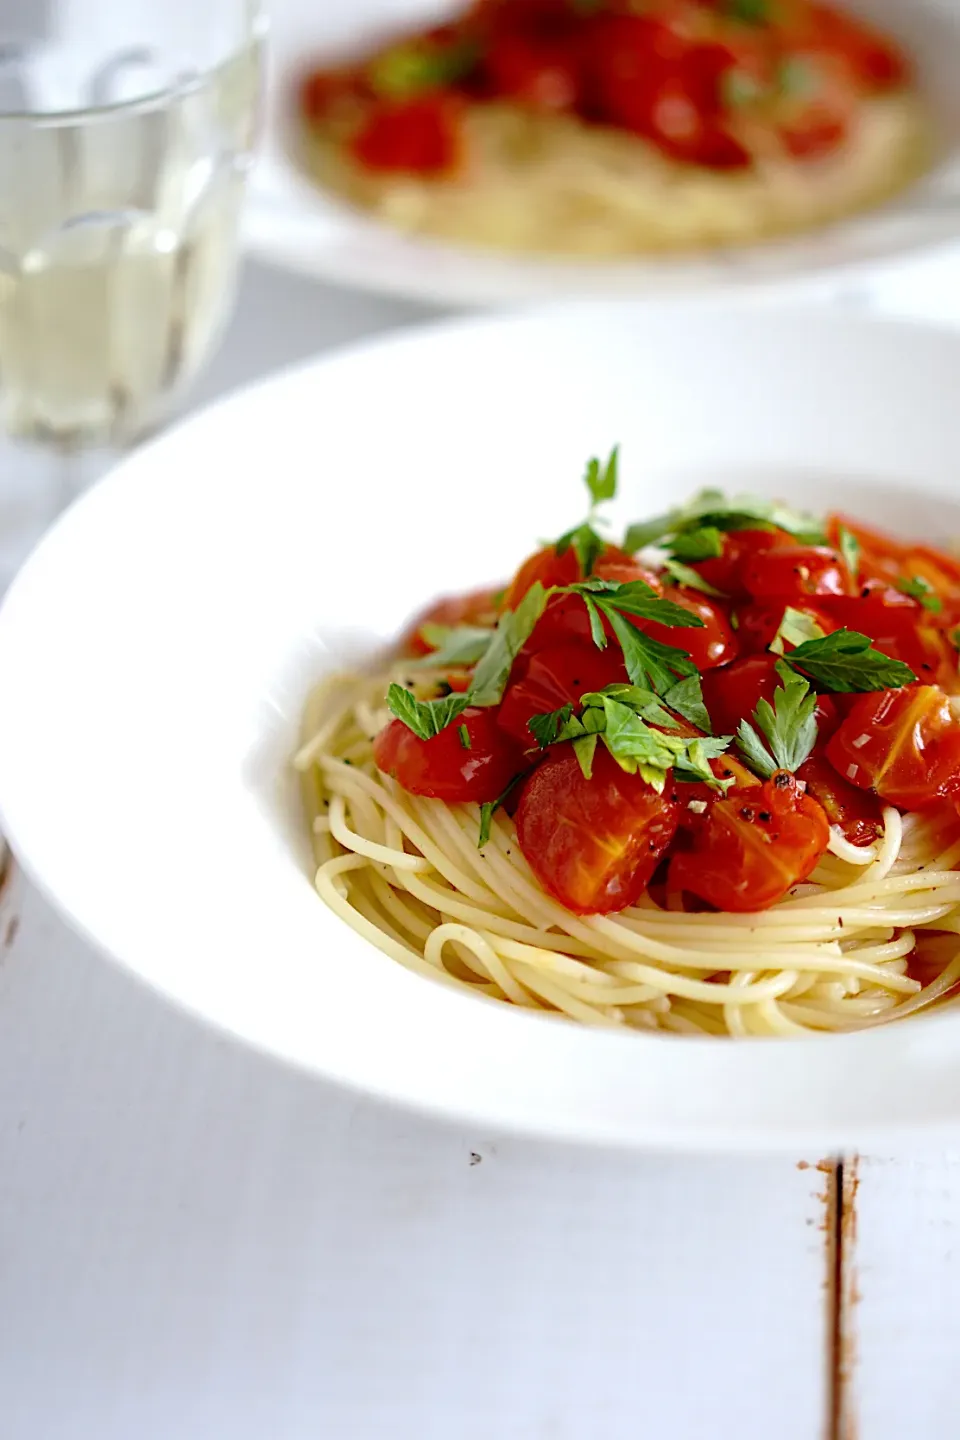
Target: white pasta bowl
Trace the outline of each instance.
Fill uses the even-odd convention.
[[[960,1008],[841,1038],[735,1041],[600,1031],[462,994],[406,971],[345,926],[316,897],[291,767],[303,697],[323,673],[379,649],[425,599],[504,576],[537,540],[577,520],[583,458],[622,442],[622,516],[638,517],[709,481],[763,489],[814,509],[836,504],[901,531],[936,537],[960,530],[958,496],[960,335],[822,314],[660,310],[619,304],[574,306],[524,317],[451,323],[371,344],[282,375],[210,410],[132,456],[61,519],[16,580],[0,613],[0,825],[31,877],[81,933],[171,1001],[272,1057],[347,1086],[465,1122],[584,1142],[744,1151],[890,1143],[960,1134]]]
[[[462,11],[462,0],[356,0],[350,5],[318,5],[312,0],[277,0],[271,8],[271,70],[264,141],[246,216],[246,238],[251,250],[272,263],[338,283],[444,304],[481,305],[528,302],[563,296],[641,295],[656,299],[668,294],[718,297],[756,284],[829,288],[881,261],[896,261],[960,239],[960,20],[953,0],[844,0],[844,4],[896,35],[916,61],[921,86],[930,103],[936,128],[936,153],[929,173],[889,203],[824,228],[771,242],[684,256],[554,260],[441,243],[401,233],[317,188],[299,173],[289,157],[290,85],[308,63],[355,53],[373,40]]]

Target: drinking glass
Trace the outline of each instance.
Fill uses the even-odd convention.
[[[0,430],[29,446],[46,447],[47,461],[7,464],[0,473],[0,585],[47,522],[87,479],[92,452],[99,468],[105,448],[129,446],[163,422],[210,355],[231,309],[237,269],[239,217],[259,113],[264,23],[260,0],[0,0]]]

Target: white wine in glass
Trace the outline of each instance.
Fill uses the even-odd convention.
[[[36,535],[15,535],[17,511],[26,530],[35,530],[68,498],[82,470],[76,460],[91,447],[126,447],[163,422],[208,358],[230,312],[235,288],[240,212],[258,119],[264,26],[259,4],[249,0],[52,0],[41,17],[39,0],[0,1],[0,423],[16,439],[48,446],[56,454],[47,494],[17,494],[17,477],[0,472],[0,589],[6,555],[15,557]]]

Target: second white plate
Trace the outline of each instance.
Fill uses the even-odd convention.
[[[363,46],[366,40],[462,8],[449,0],[355,0],[351,7],[318,6],[309,0],[275,0],[271,13],[273,32],[267,131],[247,216],[246,243],[259,257],[289,269],[345,285],[404,296],[446,306],[515,304],[568,295],[657,297],[688,295],[722,297],[751,286],[829,290],[832,282],[855,277],[880,264],[917,255],[960,238],[960,91],[954,82],[960,67],[960,12],[945,0],[903,6],[892,0],[868,0],[856,6],[899,37],[916,58],[924,87],[935,108],[942,145],[936,168],[894,203],[814,233],[771,243],[686,257],[604,261],[560,261],[498,254],[401,234],[315,188],[295,171],[284,146],[284,120],[291,77],[314,57],[335,56]]]

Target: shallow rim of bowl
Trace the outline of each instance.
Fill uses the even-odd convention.
[[[14,583],[0,612],[0,666],[10,692],[0,713],[0,820],[25,870],[56,908],[97,947],[182,1008],[274,1059],[365,1093],[464,1123],[583,1143],[683,1150],[781,1151],[955,1137],[960,1124],[960,1012],[850,1036],[736,1043],[640,1034],[601,1034],[431,985],[385,959],[323,909],[291,852],[290,841],[268,825],[246,770],[215,759],[237,683],[249,707],[231,744],[245,765],[281,709],[278,692],[260,693],[260,662],[276,643],[274,630],[237,626],[234,606],[251,573],[244,542],[268,524],[262,462],[276,433],[296,452],[296,422],[312,434],[318,409],[353,447],[353,421],[335,407],[347,397],[395,382],[398,403],[431,372],[462,380],[464,362],[483,368],[492,355],[522,374],[528,350],[564,370],[563,346],[605,356],[613,343],[644,354],[740,353],[740,369],[756,374],[774,353],[805,376],[812,359],[861,362],[852,380],[874,406],[873,376],[903,383],[889,407],[928,427],[931,415],[953,416],[960,335],[933,327],[792,310],[761,314],[745,307],[704,314],[691,307],[582,304],[511,317],[448,321],[364,344],[280,375],[218,403],[126,460],[58,521]],[[275,554],[268,575],[276,625],[303,614],[303,586]],[[158,605],[156,583],[174,560],[181,593],[166,584]],[[143,807],[140,785],[160,775],[152,809]],[[298,656],[297,696],[317,652]],[[255,472],[248,489],[237,477],[230,458]],[[832,389],[827,380],[806,403],[819,405]],[[930,402],[926,416],[910,408],[917,393]],[[262,589],[254,594],[248,619],[263,607]],[[943,424],[960,439],[960,416]],[[331,990],[328,954],[339,970]]]

